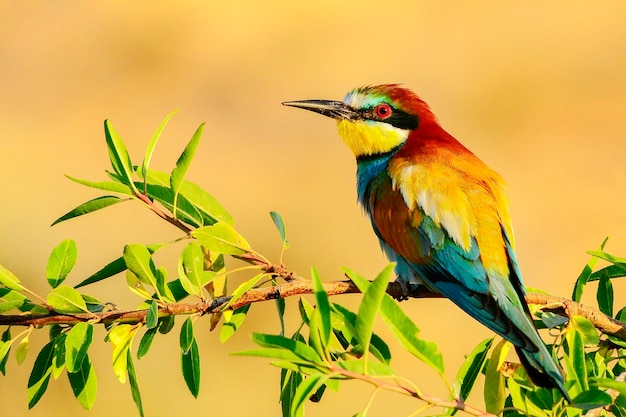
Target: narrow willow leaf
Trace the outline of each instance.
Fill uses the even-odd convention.
[[[4,267],[5,266],[0,265],[0,284],[10,289],[17,291],[21,291],[23,288],[21,284],[19,279],[10,271]]]
[[[407,316],[393,299],[389,295],[384,295],[380,309],[380,313],[386,324],[394,334],[397,339],[407,351],[435,370],[443,377],[444,367],[443,358],[436,343],[418,338],[418,335],[420,330],[411,319]],[[352,271],[346,270],[347,275],[364,294],[370,284],[369,282]]]
[[[211,195],[196,184],[187,180],[183,180],[180,189],[179,197],[184,196],[187,201],[194,207],[198,209],[204,219],[204,225],[214,224],[218,220],[233,226],[234,222],[232,217],[220,203]],[[148,177],[148,182],[153,185],[168,189],[171,191],[170,186],[170,175],[166,173],[152,170],[149,170]],[[173,201],[173,192],[172,194],[172,203]]]
[[[159,319],[159,333],[164,334],[164,335],[170,332],[174,326],[175,322],[175,316],[166,316]]]
[[[65,369],[65,342],[66,334],[62,333],[51,339],[54,343],[54,349],[52,365],[52,375],[55,380],[59,378]]]
[[[305,401],[325,383],[329,376],[324,374],[314,374],[309,376],[302,381],[297,388],[293,398],[293,402],[291,407],[292,416],[296,415],[299,409],[303,407]]]
[[[47,302],[57,313],[78,313],[89,312],[85,302],[81,295],[73,288],[66,285],[60,285],[52,290],[47,296]]]
[[[68,372],[68,378],[75,397],[84,409],[90,410],[95,402],[98,386],[96,372],[88,356],[85,356],[79,368],[74,372]]]
[[[314,293],[321,323],[319,327],[322,345],[325,350],[330,339],[331,329],[331,320],[330,305],[328,295],[325,290],[323,284],[319,275],[315,269],[311,267],[311,274]]]
[[[146,327],[149,329],[153,329],[157,327],[158,323],[158,304],[156,300],[151,300],[150,305],[147,312],[146,319]]]
[[[294,353],[288,350],[280,348],[264,348],[260,349],[253,349],[234,352],[230,355],[237,356],[244,356],[261,357],[280,360],[287,361],[298,364],[306,364],[310,362],[304,360],[300,357]]]
[[[583,343],[585,347],[595,347],[599,342],[599,336],[597,330],[591,321],[582,316],[576,315],[572,315],[571,319],[571,325],[581,334]]]
[[[68,372],[73,373],[81,369],[83,361],[87,354],[93,338],[93,324],[81,322],[75,325],[68,331],[65,340],[65,362]]]
[[[137,352],[137,358],[140,359],[147,354],[151,346],[155,336],[157,332],[157,328],[152,328],[147,330],[141,338]]]
[[[80,179],[68,175],[64,175],[69,179],[79,184],[84,185],[91,188],[117,193],[125,195],[132,196],[133,194],[129,186],[121,183],[112,181],[100,182],[94,182],[86,180]]]
[[[110,160],[114,171],[119,179],[133,190],[133,193],[138,193],[132,181],[134,169],[128,152],[123,142],[109,121],[105,120],[104,124],[105,128],[105,136]]]
[[[590,275],[589,281],[599,280],[602,275],[605,274],[610,278],[621,278],[626,276],[626,265],[620,264],[613,264],[597,270]]]
[[[202,246],[213,252],[234,255],[242,255],[249,252],[250,246],[246,240],[231,226],[223,222],[218,222],[214,224],[197,229],[191,232],[191,235],[197,239]]]
[[[626,265],[626,258],[624,258],[612,255],[607,253],[603,251],[603,247],[598,251],[589,251],[587,252],[588,254],[607,261],[611,263],[616,264]]]
[[[618,392],[623,395],[626,395],[626,381],[618,381],[613,379],[607,378],[590,378],[590,380],[595,386],[604,387],[602,388],[612,389]]]
[[[484,396],[486,411],[494,414],[503,409],[506,396],[504,378],[500,369],[512,345],[505,340],[501,340],[494,348],[485,374],[485,381]]]
[[[126,264],[123,257],[119,257],[106,265],[101,269],[92,275],[75,286],[77,288],[91,284],[95,283],[113,276],[126,270]]]
[[[342,368],[349,371],[365,375],[378,376],[384,376],[386,377],[395,375],[393,369],[388,365],[383,363],[372,361],[366,361],[362,359],[353,359],[337,362],[337,365]]]
[[[581,332],[574,326],[569,328],[566,337],[569,348],[567,354],[564,354],[564,361],[570,378],[575,377],[578,385],[579,393],[588,389],[587,372],[583,342],[583,338]]]
[[[180,346],[183,353],[187,352],[191,347],[195,339],[193,328],[193,322],[191,318],[192,317],[188,317],[183,324],[181,328],[180,337]]]
[[[28,408],[30,409],[36,405],[47,389],[48,384],[52,371],[52,363],[54,355],[54,342],[52,341],[44,346],[35,360],[28,382],[27,396],[28,398]]]
[[[179,276],[184,289],[190,294],[201,297],[204,285],[209,282],[207,271],[204,271],[204,255],[200,246],[195,242],[191,242],[186,246],[181,254],[179,261]]]
[[[29,338],[27,334],[26,336],[21,339],[20,342],[17,347],[15,353],[16,360],[19,366],[20,365],[24,362],[28,351],[29,345]]]
[[[282,417],[304,417],[303,407],[302,409],[292,411],[293,398],[298,387],[304,378],[300,372],[283,369],[281,372],[281,393],[280,398],[282,414]]]
[[[184,195],[179,195],[176,197],[173,191],[167,186],[156,185],[149,183],[147,186],[147,191],[149,198],[153,199],[159,202],[168,210],[173,212],[175,204],[178,219],[195,227],[200,227],[205,225],[205,219],[199,209],[189,202]],[[210,219],[210,224],[214,223],[214,219]]]
[[[593,256],[592,257],[585,266],[577,279],[574,287],[572,296],[572,300],[580,303],[585,286],[589,280],[593,270],[599,258]],[[603,251],[605,245],[609,237],[606,237],[600,246],[600,251]]]
[[[52,288],[55,288],[63,282],[76,264],[77,256],[77,246],[74,240],[70,239],[66,239],[57,245],[52,251],[47,262],[46,273],[47,280]]]
[[[200,359],[199,352],[196,340],[194,337],[188,350],[181,349],[181,363],[183,376],[187,386],[191,393],[196,399],[198,395],[200,387]]]
[[[140,417],[144,417],[144,413],[140,391],[137,377],[133,361],[132,356],[129,349],[127,356],[127,371],[132,398],[135,403],[139,413]]]
[[[284,336],[285,332],[285,322],[284,318],[286,307],[286,303],[284,298],[278,298],[275,300],[275,304],[277,309],[279,319],[280,327],[280,335]]]
[[[127,375],[127,363],[128,353],[131,346],[133,338],[136,333],[136,328],[128,324],[118,324],[110,330],[107,336],[113,347],[112,361],[113,365],[113,369],[116,376],[121,383],[125,383]]]
[[[282,241],[283,249],[287,249],[289,247],[289,243],[286,236],[286,228],[282,216],[278,212],[270,211],[270,215],[279,233],[281,241]]]
[[[64,221],[87,214],[110,206],[122,202],[129,201],[115,196],[101,196],[88,201],[78,206],[57,219],[50,225],[53,226]]]
[[[220,342],[224,343],[240,328],[244,321],[249,310],[251,305],[248,304],[232,312],[229,317],[224,319],[220,333]]]
[[[177,217],[177,204],[176,204],[182,183],[192,161],[204,128],[204,122],[198,128],[183,151],[176,163],[170,177],[170,186],[174,193],[174,206],[172,212],[175,218]]]
[[[463,402],[467,399],[472,389],[477,378],[480,374],[488,357],[488,352],[492,345],[494,338],[488,338],[479,343],[467,357],[457,373],[453,387],[455,398]]]
[[[261,279],[268,275],[264,273],[262,273],[257,275],[251,279],[239,285],[233,292],[230,299],[227,304],[222,307],[222,310],[227,310],[229,307],[249,290],[255,286]]]
[[[389,264],[368,287],[363,296],[361,303],[360,303],[355,325],[356,333],[355,335],[361,348],[363,353],[368,352],[375,319],[376,315],[379,310],[386,292],[387,286],[394,272],[394,264]]]
[[[168,285],[168,276],[167,269],[163,267],[158,267],[155,271],[156,287],[158,299],[167,303],[171,303],[175,302],[175,298],[173,294]]]
[[[614,294],[611,280],[608,276],[608,274],[602,274],[600,277],[597,294],[596,296],[598,304],[599,309],[605,314],[612,318],[613,314]]]
[[[257,333],[253,333],[252,340],[257,344],[263,347],[272,348],[281,348],[292,352],[299,357],[307,361],[317,364],[322,364],[323,362],[321,358],[313,348],[303,342],[282,336]]]
[[[12,344],[13,340],[11,338],[10,327],[7,327],[0,338],[0,371],[2,375],[6,375],[6,364],[8,359],[10,348]]]
[[[129,289],[140,297],[145,300],[150,300],[152,297],[150,293],[146,289],[141,281],[137,277],[132,271],[126,270],[126,279]]]
[[[144,180],[144,191],[145,193],[147,182],[147,175],[150,163],[157,143],[164,129],[169,121],[179,110],[175,110],[167,115],[161,123],[152,137],[146,148],[144,157],[141,168],[141,173]]]
[[[589,410],[606,406],[610,405],[614,401],[609,394],[603,391],[597,389],[593,389],[583,392],[572,399],[572,403],[571,406],[578,408],[582,410]]]
[[[156,268],[152,259],[151,254],[145,245],[137,244],[129,244],[124,247],[123,256],[125,262],[128,269],[133,272],[142,283],[150,285],[154,288],[157,286],[155,274]]]

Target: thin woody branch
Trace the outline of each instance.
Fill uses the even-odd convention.
[[[107,324],[115,322],[120,323],[138,323],[146,320],[147,310],[114,310],[97,313],[68,314],[53,313],[48,315],[0,315],[0,325],[11,326],[31,326],[40,327],[56,324],[72,325],[81,322],[87,322]],[[583,305],[563,297],[534,293],[529,293],[526,297],[527,303],[544,306],[544,308],[564,316],[569,314],[580,315],[591,321],[598,330],[605,334],[614,336],[626,342],[626,324],[607,316],[595,308]],[[275,266],[273,272],[282,277],[288,276],[286,284],[251,289],[228,307],[234,310],[253,303],[313,293],[312,283],[308,280],[298,276],[284,268]],[[211,301],[200,301],[193,303],[175,303],[161,304],[159,311],[160,316],[219,313],[230,300],[230,297],[221,297]],[[358,288],[349,280],[324,282],[324,287],[329,296],[359,292]],[[397,299],[407,298],[400,284],[395,282],[389,282],[386,293]],[[419,287],[408,294],[408,298],[441,298],[440,295]]]

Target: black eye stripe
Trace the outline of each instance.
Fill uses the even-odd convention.
[[[419,120],[417,116],[402,111],[390,105],[392,115],[384,120],[380,120],[376,113],[376,107],[364,109],[362,111],[362,117],[365,119],[384,122],[400,129],[413,130],[417,128],[419,124]]]

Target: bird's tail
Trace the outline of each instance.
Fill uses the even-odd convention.
[[[516,351],[521,362],[531,380],[535,385],[546,388],[557,388],[566,400],[571,403],[571,399],[566,389],[563,376],[560,370],[550,356],[545,346],[541,345],[538,351],[531,351],[520,347],[516,347]]]

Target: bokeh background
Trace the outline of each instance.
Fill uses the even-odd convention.
[[[67,236],[79,242],[79,263],[68,283],[76,283],[120,254],[124,243],[166,241],[178,233],[137,205],[121,206],[50,228],[51,221],[97,193],[68,181],[63,174],[103,181],[108,164],[101,122],[110,118],[138,163],[155,128],[171,110],[180,109],[162,137],[153,162],[155,168],[168,171],[197,126],[206,121],[205,134],[188,177],[209,190],[233,213],[238,230],[262,253],[277,258],[280,245],[267,211],[278,210],[286,220],[291,246],[284,259],[288,266],[306,276],[313,264],[325,279],[339,279],[344,265],[372,278],[386,265],[368,223],[355,203],[354,158],[339,140],[331,120],[279,105],[284,100],[314,98],[340,99],[348,89],[365,84],[402,81],[428,101],[446,128],[505,177],[509,185],[520,260],[527,284],[566,297],[588,257],[584,251],[595,248],[610,234],[607,251],[626,256],[626,160],[626,4],[622,1],[393,1],[239,1],[154,2],[2,1],[0,7],[0,261],[34,290],[46,292],[44,272],[49,250]],[[198,322],[203,374],[200,399],[193,401],[180,375],[176,332],[164,337],[137,365],[147,415],[278,415],[278,372],[261,359],[229,357],[228,352],[251,347],[251,331],[277,331],[274,305],[255,306],[242,331],[224,346],[208,330],[208,320]],[[26,384],[36,354],[32,352],[20,368],[11,357],[6,377],[0,377],[0,415],[48,416],[57,415],[91,416],[136,415],[128,387],[119,384],[110,369],[110,351],[101,328],[96,334],[92,355],[99,381],[98,399],[92,412],[83,411],[74,399],[66,377],[52,382],[48,392],[33,410],[27,411]],[[428,338],[439,341],[451,380],[467,351],[491,334],[444,300],[414,300],[402,304]],[[308,407],[309,416],[351,415],[363,408],[372,389],[354,382]],[[395,366],[431,394],[446,395],[445,388],[431,372],[396,350]],[[127,291],[123,276],[90,287],[89,292],[129,309],[139,301]],[[420,404],[391,395],[380,395],[374,403],[371,415],[406,415]],[[164,265],[174,266],[175,249],[159,259]],[[45,332],[32,335],[33,351],[43,344]],[[288,315],[297,316],[296,300],[288,301]],[[356,306],[359,296],[343,296],[342,301]],[[615,292],[623,296],[626,288],[618,281]]]

